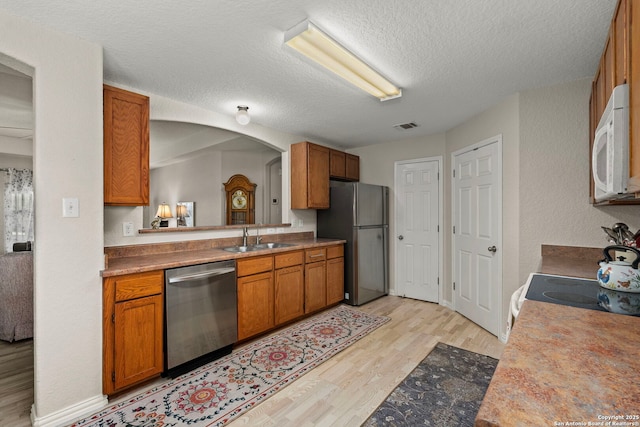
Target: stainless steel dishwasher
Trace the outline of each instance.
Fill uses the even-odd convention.
[[[235,261],[231,260],[165,270],[165,376],[174,377],[230,353],[237,338],[237,299],[235,269]]]

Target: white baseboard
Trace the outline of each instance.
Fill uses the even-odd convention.
[[[102,409],[108,405],[108,398],[104,395],[98,395],[62,409],[42,417],[38,417],[36,413],[35,405],[32,405],[31,412],[31,420],[33,427],[58,427],[61,425],[66,425],[76,420],[89,415]]]
[[[439,304],[445,307],[455,311],[455,310],[451,301],[443,300]]]

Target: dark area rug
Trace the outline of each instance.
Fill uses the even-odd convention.
[[[363,425],[368,427],[381,426],[472,426],[498,361],[490,357],[444,344],[439,342],[432,351],[402,382],[386,399]]]

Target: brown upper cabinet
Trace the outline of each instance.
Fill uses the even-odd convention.
[[[104,201],[105,205],[124,206],[137,206],[149,204],[149,98],[144,96],[117,88],[103,85],[104,123]]]
[[[359,181],[359,157],[355,155],[350,154],[334,149],[330,149],[330,178],[346,181]]]
[[[629,186],[631,190],[637,193],[640,192],[640,0],[623,0],[620,4],[624,3],[626,8],[625,14],[626,18],[625,38],[626,48],[629,54],[627,62],[628,72],[627,82],[630,88],[630,177]]]
[[[630,123],[630,168],[629,191],[640,194],[640,0],[620,0],[616,7],[598,68],[593,81],[589,107],[590,121],[590,149],[588,153],[592,152],[595,130],[615,86],[626,83],[629,85]],[[640,198],[619,201],[608,201],[601,204],[640,204]],[[593,180],[591,176],[590,194],[592,203],[594,202],[593,189]]]
[[[291,145],[291,209],[325,209],[329,207],[329,179],[335,179],[346,181],[359,181],[359,157],[354,155],[305,141]]]
[[[330,177],[333,178],[337,177],[340,178],[344,178],[346,175],[346,154],[347,153],[332,149],[330,151]]]
[[[345,177],[347,181],[359,181],[359,156],[354,155],[346,153],[346,172]]]
[[[291,145],[291,209],[325,209],[329,207],[329,177],[330,149],[326,147],[308,142],[303,142]]]

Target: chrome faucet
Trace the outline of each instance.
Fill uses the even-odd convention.
[[[245,246],[247,246],[248,231],[248,227],[243,227],[243,241],[242,245]]]
[[[260,244],[261,240],[262,240],[262,236],[260,236],[260,227],[257,227],[256,230],[257,234],[256,235],[256,244]]]

